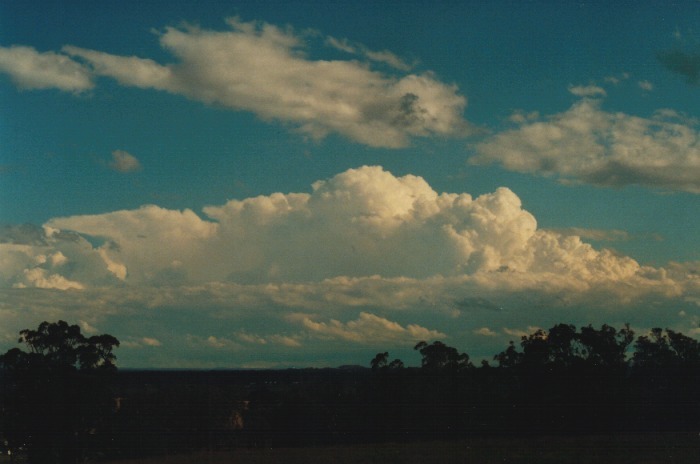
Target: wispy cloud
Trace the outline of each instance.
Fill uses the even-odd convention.
[[[613,229],[598,229],[571,227],[572,228],[554,229],[549,229],[550,231],[568,236],[572,235],[580,237],[587,240],[614,242],[622,242],[634,240],[643,240],[662,241],[663,237],[658,234],[652,233],[647,233],[641,234],[637,233],[633,234],[623,230]]]
[[[565,235],[574,235],[586,239],[601,241],[628,241],[632,239],[632,235],[628,232],[623,230],[608,230],[598,229],[582,228],[572,227],[574,228],[558,229],[550,229],[551,231]]]
[[[338,50],[348,53],[360,55],[372,61],[385,64],[395,69],[402,71],[410,71],[414,66],[409,64],[393,53],[387,50],[377,51],[370,50],[361,44],[353,43],[346,39],[339,39],[329,36],[326,40],[326,44]]]
[[[617,85],[624,81],[628,80],[630,78],[630,74],[626,72],[622,72],[624,73],[621,73],[604,77],[604,81],[607,83],[614,84],[612,85]]]

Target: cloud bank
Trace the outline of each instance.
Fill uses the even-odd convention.
[[[311,193],[279,193],[240,200],[231,200],[223,205],[204,207],[204,218],[190,210],[177,211],[149,205],[133,210],[51,219],[44,227],[44,235],[36,234],[46,246],[10,243],[18,266],[5,283],[9,286],[33,286],[30,276],[58,277],[85,287],[117,282],[129,285],[200,284],[213,281],[252,284],[272,282],[318,282],[331,278],[358,278],[371,277],[424,279],[437,276],[448,277],[504,272],[529,279],[550,271],[572,279],[572,286],[597,280],[628,279],[640,271],[642,267],[631,258],[619,257],[605,250],[597,251],[577,237],[537,229],[536,219],[524,209],[517,195],[505,187],[473,199],[469,194],[437,193],[420,177],[408,175],[399,178],[379,167],[364,166],[315,183]]]
[[[673,264],[666,268],[649,267],[605,249],[597,250],[570,231],[541,230],[515,193],[505,188],[475,198],[465,193],[436,193],[424,179],[411,175],[398,177],[377,166],[364,166],[315,183],[309,193],[277,193],[206,207],[202,216],[190,210],[169,210],[154,205],[96,215],[54,218],[42,227],[26,226],[0,228],[0,313],[4,322],[3,340],[8,340],[29,321],[61,318],[80,321],[93,329],[107,331],[125,339],[124,358],[129,365],[174,366],[245,365],[252,354],[290,364],[304,362],[333,363],[332,353],[353,353],[352,346],[368,351],[410,346],[420,339],[440,339],[492,356],[515,331],[556,322],[641,322],[684,310],[683,328],[700,320],[700,273],[695,263]]]
[[[601,186],[616,187],[639,185],[660,189],[700,193],[700,137],[694,121],[684,118],[671,110],[660,110],[651,118],[643,118],[622,113],[612,113],[601,110],[599,100],[584,99],[574,104],[569,110],[537,121],[524,121],[519,127],[493,135],[475,146],[476,155],[469,160],[474,164],[498,163],[508,170],[558,177],[561,181],[588,183]]]

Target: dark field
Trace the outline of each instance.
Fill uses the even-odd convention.
[[[199,463],[213,464],[236,463],[282,463],[286,464],[319,463],[473,463],[481,464],[510,463],[568,463],[593,464],[612,463],[651,464],[700,463],[700,436],[693,434],[658,434],[654,435],[564,437],[517,437],[479,438],[450,441],[436,441],[398,444],[392,443],[368,445],[265,449],[239,449],[228,452],[202,452],[186,455],[114,461],[109,464],[176,464]]]
[[[633,337],[627,328],[619,333],[605,325],[600,331],[589,327],[578,334],[572,326],[559,326],[523,339],[520,353],[513,344],[496,357],[499,367],[471,365],[468,356],[439,342],[417,344],[423,359],[419,368],[405,367],[398,359],[389,363],[388,353],[379,353],[370,363],[372,367],[344,366],[339,368],[231,371],[149,371],[105,369],[77,369],[64,365],[52,366],[42,356],[31,370],[21,352],[9,352],[5,361],[15,361],[2,375],[1,449],[13,452],[14,463],[71,464],[108,461],[114,464],[243,463],[424,463],[700,463],[700,343],[678,333],[657,331],[653,342],[647,336],[639,338],[632,363],[625,359],[625,350]]]

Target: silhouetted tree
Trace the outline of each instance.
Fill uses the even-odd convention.
[[[457,349],[449,346],[440,341],[436,341],[429,345],[424,340],[415,345],[414,349],[420,352],[422,356],[421,367],[430,370],[442,370],[457,371],[473,367],[473,364],[470,362],[469,357],[466,353],[459,353]]]
[[[389,352],[384,352],[382,353],[378,353],[372,360],[370,364],[373,370],[378,370],[386,367],[388,363],[388,358]]]
[[[383,353],[379,353],[374,357],[370,363],[371,368],[376,371],[379,370],[385,370],[389,369],[391,370],[404,368],[404,363],[399,359],[395,359],[390,362],[388,361],[389,353],[384,351]]]
[[[626,361],[626,353],[634,338],[634,334],[628,323],[619,331],[612,327],[604,323],[598,331],[590,325],[586,327],[582,327],[578,336],[578,340],[582,347],[581,355],[590,365],[601,367],[621,367]]]
[[[111,335],[103,335],[87,338],[82,335],[78,326],[59,321],[55,323],[42,322],[36,330],[25,329],[20,332],[19,342],[25,344],[28,352],[15,347],[0,357],[0,366],[3,376],[3,408],[4,412],[3,433],[11,448],[27,447],[30,463],[73,463],[83,459],[88,443],[88,439],[97,435],[97,428],[111,410],[112,402],[107,383],[110,374],[116,370],[113,348],[119,347],[119,341]]]
[[[635,344],[635,352],[633,358],[634,365],[638,367],[671,367],[696,365],[700,364],[700,343],[697,341],[680,333],[667,329],[665,331],[660,328],[653,328],[648,335],[639,336]]]
[[[499,367],[506,368],[513,368],[521,364],[523,355],[521,352],[518,352],[513,341],[511,340],[507,349],[504,351],[494,356],[494,360],[498,361]]]

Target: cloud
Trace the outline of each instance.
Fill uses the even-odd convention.
[[[358,54],[372,61],[385,64],[395,69],[402,71],[410,71],[413,67],[393,53],[387,50],[375,51],[370,50],[361,44],[353,43],[346,39],[337,39],[333,37],[327,37],[325,43],[329,46],[341,51],[352,54]]]
[[[291,320],[298,319],[301,324],[312,333],[323,338],[337,339],[364,344],[370,343],[375,344],[381,341],[389,342],[404,341],[408,344],[422,340],[428,340],[447,337],[444,333],[428,329],[415,324],[411,324],[405,327],[384,318],[365,312],[361,312],[358,319],[343,323],[334,319],[327,322],[318,322],[306,316],[291,316]]]
[[[625,72],[624,72],[617,75],[613,75],[607,76],[604,79],[605,82],[610,83],[614,85],[618,85],[621,82],[626,80],[630,78],[630,74]]]
[[[33,245],[3,244],[6,258],[0,272],[6,285],[22,284],[27,287],[53,273],[85,287],[108,285],[197,285],[209,282],[234,282],[245,284],[333,283],[334,288],[366,286],[360,293],[330,293],[326,296],[361,303],[373,283],[372,277],[423,279],[442,277],[483,276],[487,281],[499,282],[504,275],[511,283],[548,280],[552,272],[575,288],[597,281],[628,280],[644,271],[637,262],[604,249],[596,250],[579,238],[596,235],[581,228],[566,234],[537,229],[537,220],[523,208],[519,197],[506,187],[474,198],[465,193],[437,193],[420,177],[409,175],[397,177],[378,166],[363,166],[314,183],[311,193],[276,193],[203,208],[206,219],[189,210],[177,211],[150,205],[134,210],[51,219],[44,228],[44,235],[32,238]]]
[[[109,164],[110,168],[118,172],[123,173],[135,172],[141,170],[142,168],[141,164],[138,159],[126,151],[120,150],[116,150],[112,152],[112,159]]]
[[[610,230],[584,228],[572,227],[574,228],[558,229],[550,229],[552,232],[559,233],[563,235],[574,235],[586,239],[598,241],[628,241],[633,239],[630,233],[626,231],[614,229]]]
[[[224,31],[205,30],[193,27],[165,29],[160,36],[160,44],[177,58],[177,62],[162,65],[150,59],[128,56],[116,56],[103,52],[71,46],[64,46],[62,51],[87,64],[95,74],[113,78],[123,85],[160,90],[184,96],[205,103],[254,113],[264,120],[276,120],[290,125],[311,138],[320,139],[331,133],[337,133],[357,142],[372,146],[393,148],[406,146],[413,137],[465,135],[468,127],[462,115],[466,105],[466,98],[458,94],[456,85],[442,83],[430,72],[397,76],[384,74],[371,69],[368,64],[353,60],[313,60],[307,56],[308,48],[305,35],[266,23],[243,22],[236,17],[226,20],[230,30]],[[357,51],[371,61],[384,63],[401,71],[408,71],[408,66],[389,51],[376,52],[330,37],[326,43],[345,51]]]
[[[568,91],[574,95],[581,97],[591,97],[606,96],[606,91],[601,87],[594,85],[590,85],[586,86],[569,86]]]
[[[469,160],[473,164],[499,163],[508,170],[557,177],[562,180],[614,187],[636,184],[653,188],[700,193],[700,138],[693,121],[680,118],[670,110],[663,110],[648,119],[621,113],[611,113],[601,110],[599,101],[583,99],[564,112],[553,115],[548,118],[493,135],[475,146],[476,155]]]
[[[700,82],[700,53],[690,53],[678,49],[676,50],[662,51],[657,54],[657,58],[660,63],[670,71],[685,77],[687,83],[693,85],[698,85]]]
[[[653,90],[654,86],[650,81],[646,80],[643,80],[638,82],[638,86],[643,90],[648,92]]]
[[[493,331],[487,327],[483,327],[473,331],[474,334],[484,336],[490,337],[497,336],[497,333]]]
[[[151,337],[126,337],[125,339],[120,341],[120,346],[125,348],[132,349],[141,349],[145,347],[150,348],[154,348],[162,346],[162,343],[158,339]]]
[[[158,347],[162,345],[160,341],[157,339],[150,337],[142,337],[140,341],[145,345],[151,347]]]
[[[525,329],[514,329],[505,327],[502,329],[504,334],[520,339],[523,337],[533,333],[540,329],[540,327],[530,326]]]
[[[45,89],[54,88],[68,92],[79,93],[93,88],[92,74],[89,69],[65,55],[52,52],[39,52],[32,47],[15,45],[8,47],[0,47],[0,73],[8,74],[10,78],[20,89]]]
[[[624,238],[625,233],[578,230],[542,230],[514,192],[504,188],[475,197],[465,193],[438,193],[423,179],[414,175],[396,176],[377,166],[364,166],[314,183],[309,192],[265,195],[207,207],[201,216],[190,210],[177,211],[149,205],[133,210],[51,219],[43,228],[29,227],[26,240],[19,240],[17,230],[9,228],[0,242],[0,310],[4,331],[15,332],[47,320],[84,321],[127,342],[119,358],[128,366],[244,366],[252,359],[297,365],[357,362],[357,357],[371,359],[373,349],[409,348],[418,339],[444,339],[473,355],[492,356],[503,349],[503,337],[489,335],[493,327],[548,327],[557,322],[656,325],[672,316],[681,328],[688,328],[700,313],[700,267],[695,263],[672,263],[665,267],[643,266],[631,258],[587,244],[582,238]],[[146,338],[159,341],[167,350],[150,350]],[[678,319],[679,310],[688,314]]]

